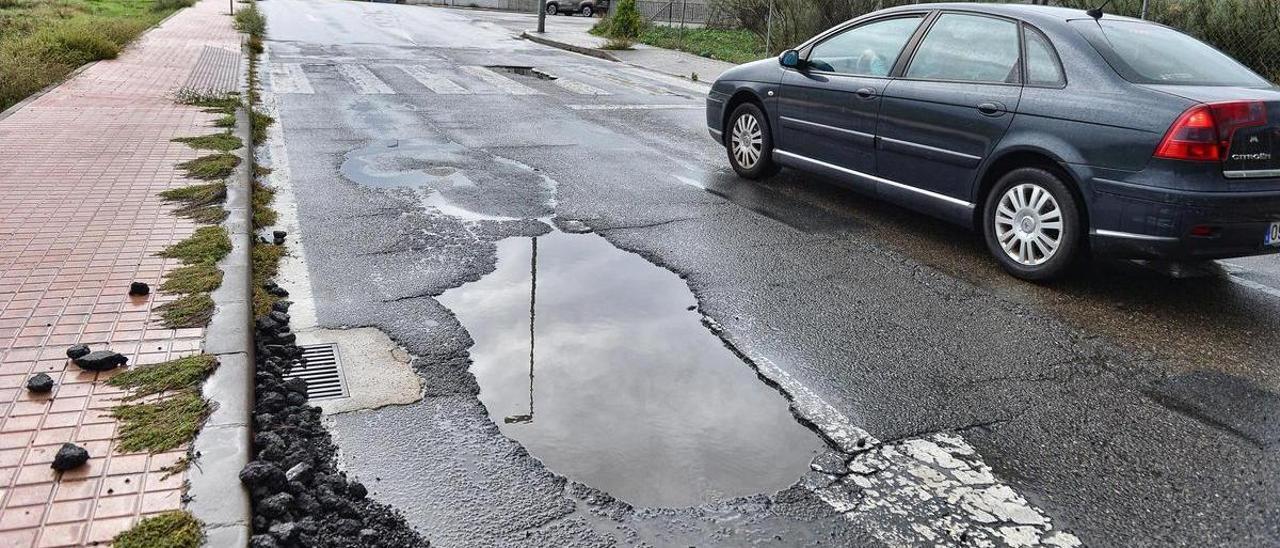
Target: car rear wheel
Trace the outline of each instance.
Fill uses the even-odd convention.
[[[588,5],[583,5],[580,10],[581,15],[585,17],[592,17],[594,12],[592,6]]]
[[[1045,281],[1060,277],[1075,263],[1078,258],[1083,229],[1076,199],[1061,179],[1050,171],[1039,168],[1021,168],[1012,171],[1001,178],[987,196],[983,217],[985,239],[990,251],[1005,270],[1019,278],[1035,281]]]
[[[546,13],[549,15],[558,15],[559,11],[558,10],[558,5],[554,3],[548,3],[545,8]]]
[[[725,144],[731,165],[738,175],[750,179],[756,179],[771,174],[777,170],[772,158],[773,148],[770,129],[764,112],[754,103],[743,103],[734,110],[726,127],[729,134]]]

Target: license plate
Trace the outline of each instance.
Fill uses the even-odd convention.
[[[1269,246],[1280,247],[1280,222],[1272,222],[1264,239],[1264,245]]]

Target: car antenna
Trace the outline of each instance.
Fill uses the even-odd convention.
[[[1103,8],[1110,4],[1111,0],[1106,0],[1099,6],[1095,8],[1087,10],[1085,13],[1096,20],[1102,19],[1103,13]]]

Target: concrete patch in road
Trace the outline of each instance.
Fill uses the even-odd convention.
[[[375,328],[359,328],[336,330],[319,328],[297,332],[298,345],[326,343],[336,344],[343,361],[343,375],[346,381],[347,397],[325,399],[313,402],[328,414],[341,413],[366,409],[375,409],[390,405],[406,405],[420,400],[422,396],[421,382],[410,366],[411,356],[402,348],[396,345],[386,334]]]

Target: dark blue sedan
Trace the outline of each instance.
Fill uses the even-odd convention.
[[[732,168],[743,177],[757,179],[785,166],[820,174],[881,198],[979,230],[999,263],[1014,276],[1038,281],[1058,276],[1084,254],[1121,258],[1193,261],[1280,252],[1280,88],[1214,48],[1165,26],[1108,14],[1041,5],[916,4],[874,12],[831,29],[778,57],[735,67],[717,79],[707,101],[707,121],[711,134],[726,147]]]

